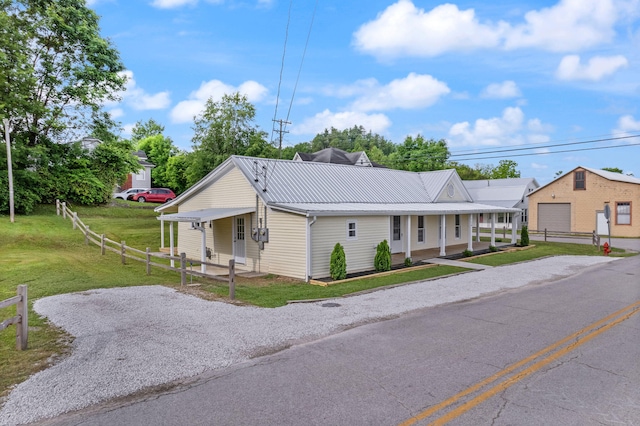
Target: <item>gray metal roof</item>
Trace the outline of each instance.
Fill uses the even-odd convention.
[[[476,203],[459,202],[457,203],[410,203],[382,204],[340,203],[336,204],[314,203],[286,203],[270,204],[271,208],[314,216],[370,215],[427,215],[485,213],[512,212],[514,213],[522,211],[519,209],[488,205]]]
[[[193,211],[162,215],[157,217],[158,220],[161,220],[177,222],[204,222],[250,213],[255,212],[255,207],[243,207],[241,208],[218,208],[204,209]]]
[[[232,160],[245,175],[248,180],[268,203],[422,203],[433,201],[418,173],[380,168],[356,167],[348,165],[280,160],[232,156]]]

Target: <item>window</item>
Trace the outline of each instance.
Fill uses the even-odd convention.
[[[586,188],[585,173],[584,171],[577,171],[575,172],[574,173],[574,190],[585,190]]]
[[[523,209],[521,215],[521,219],[522,223],[526,224],[528,221],[528,209]]]
[[[631,225],[631,202],[616,202],[616,225]]]
[[[146,174],[144,169],[143,169],[135,175],[136,180],[139,181],[144,181],[146,178]]]
[[[456,239],[460,239],[461,237],[461,230],[460,219],[460,215],[455,215],[455,237]]]
[[[424,217],[425,216],[418,216],[418,232],[417,239],[418,243],[424,243],[425,241]]]
[[[498,214],[498,218],[497,222],[500,223],[505,223],[505,213],[503,212],[499,212]]]
[[[347,221],[347,240],[356,240],[357,238],[357,222],[354,220],[349,220],[351,221]]]

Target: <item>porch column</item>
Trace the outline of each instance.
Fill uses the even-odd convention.
[[[164,220],[162,219],[163,215],[162,213],[161,216],[161,220],[160,218],[161,228],[161,248],[164,248],[165,246],[164,232],[165,232]]]
[[[495,246],[495,218],[496,214],[495,213],[491,213],[491,240],[490,244],[491,246]]]
[[[469,213],[468,218],[468,249],[469,251],[473,251],[473,215]]]
[[[170,220],[170,255],[172,258],[175,254],[174,246],[174,222]],[[170,265],[171,267],[175,267],[175,263],[174,259],[170,259]]]
[[[477,213],[476,216],[476,242],[480,242],[480,220],[479,222],[480,217],[480,213]]]
[[[513,214],[512,223],[512,234],[511,243],[516,245],[517,241],[518,219],[519,215],[515,214]]]
[[[440,216],[440,227],[441,231],[440,240],[440,249],[439,256],[445,256],[446,254],[445,246],[446,224],[446,217],[444,214]]]
[[[406,252],[405,254],[405,258],[411,258],[411,215],[407,215],[406,226],[407,244]]]
[[[201,273],[206,274],[206,267],[205,263],[207,259],[206,256],[206,229],[203,221],[200,225],[202,229],[201,244]]]

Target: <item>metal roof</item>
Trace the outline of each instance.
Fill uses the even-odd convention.
[[[157,219],[161,220],[177,222],[204,222],[255,212],[255,207],[244,207],[240,208],[215,208],[169,214],[158,216]]]
[[[387,204],[363,203],[340,203],[336,204],[316,203],[286,203],[270,204],[270,207],[281,210],[313,216],[331,216],[356,215],[429,215],[452,214],[490,213],[507,212],[520,213],[520,209],[465,202],[459,202],[457,203],[409,203]]]
[[[233,156],[232,160],[267,203],[424,203],[433,201],[418,173],[381,168],[357,167],[350,165],[256,158]]]

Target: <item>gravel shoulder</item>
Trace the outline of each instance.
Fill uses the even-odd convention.
[[[242,306],[205,300],[161,286],[152,286],[106,289],[54,296],[36,300],[34,310],[75,337],[72,354],[57,364],[32,376],[13,390],[0,411],[0,425],[16,425],[45,419],[176,380],[223,368],[301,341],[308,341],[332,334],[354,325],[399,315],[414,310],[478,297],[484,295],[537,283],[552,281],[583,272],[590,267],[615,260],[609,257],[562,256],[479,271],[332,300],[340,306],[322,307],[328,301],[290,305],[273,309]]]

